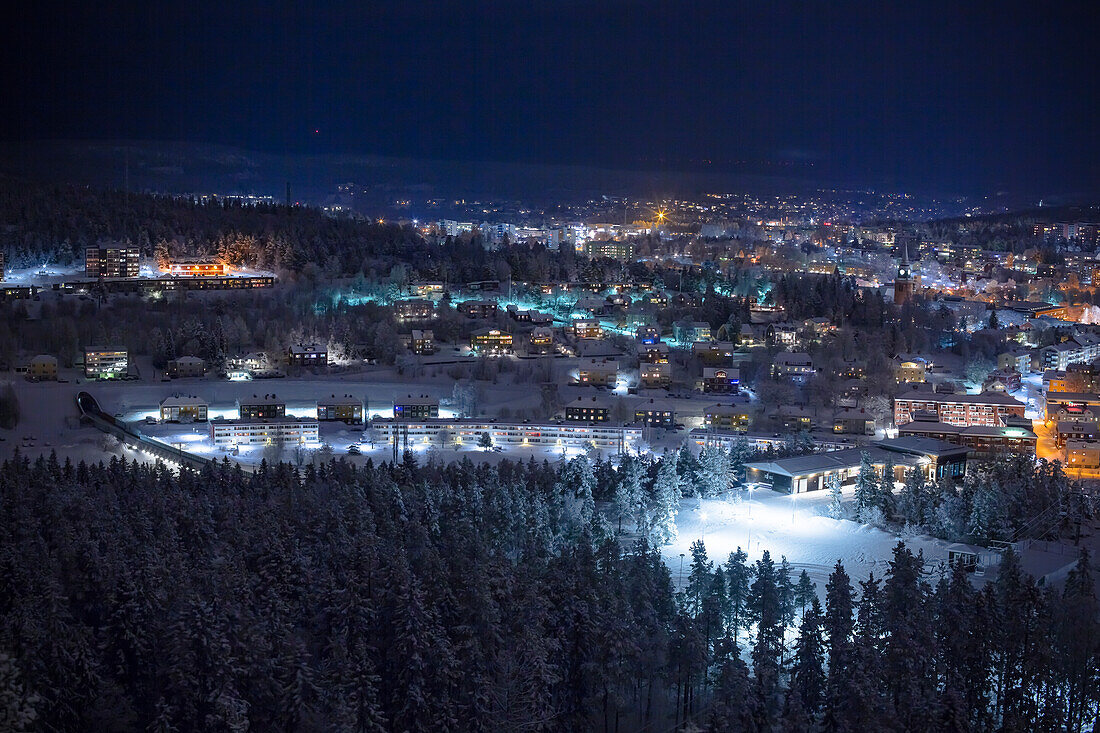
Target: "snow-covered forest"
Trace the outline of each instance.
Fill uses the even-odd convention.
[[[1095,717],[1100,696],[1100,632],[1086,554],[1061,590],[1039,587],[1008,553],[996,578],[978,592],[961,569],[930,586],[920,559],[899,542],[885,576],[854,583],[838,563],[824,589],[787,571],[783,560],[766,555],[750,565],[744,552],[709,558],[703,541],[693,545],[681,592],[646,534],[658,538],[667,523],[660,511],[646,515],[637,541],[616,537],[617,522],[636,522],[606,507],[630,506],[627,493],[656,500],[646,506],[667,507],[682,485],[672,462],[591,468],[588,462],[419,465],[408,455],[398,465],[263,466],[252,476],[226,464],[176,476],[165,469],[117,460],[93,466],[17,458],[0,466],[0,728],[19,730],[333,730],[462,731],[669,730],[677,725],[710,731],[897,730],[1076,731]]]

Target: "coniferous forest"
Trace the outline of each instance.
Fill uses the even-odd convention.
[[[1100,699],[1100,629],[1086,555],[1059,590],[1038,586],[1007,553],[997,576],[978,590],[964,571],[932,572],[900,542],[882,577],[852,578],[838,562],[824,588],[794,574],[780,558],[710,557],[697,541],[679,585],[648,540],[617,538],[592,490],[615,483],[613,467],[586,463],[419,464],[408,454],[398,465],[261,466],[252,476],[224,464],[182,474],[118,459],[92,466],[16,457],[0,469],[0,729],[57,731],[670,731],[1076,731],[1091,727]],[[641,477],[643,493],[660,491],[668,476]]]

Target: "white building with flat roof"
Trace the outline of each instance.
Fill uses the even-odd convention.
[[[210,423],[212,441],[216,448],[230,448],[242,445],[246,446],[275,444],[280,445],[293,445],[314,444],[319,442],[319,425],[317,419],[303,418],[281,417],[268,419],[221,421],[214,421]]]

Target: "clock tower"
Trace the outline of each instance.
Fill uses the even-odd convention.
[[[899,265],[894,283],[894,304],[901,305],[906,302],[912,297],[914,284],[908,254],[907,244],[903,252],[903,259]]]

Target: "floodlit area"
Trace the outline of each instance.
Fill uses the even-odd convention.
[[[825,491],[789,496],[762,488],[734,499],[683,499],[677,519],[678,538],[662,549],[662,554],[672,573],[674,583],[679,584],[680,553],[684,555],[684,583],[691,560],[691,545],[697,540],[703,540],[711,562],[724,563],[739,547],[748,554],[749,562],[756,562],[766,549],[777,563],[786,556],[796,577],[804,569],[824,596],[824,584],[839,559],[853,578],[864,578],[872,572],[879,578],[885,573],[893,548],[900,539],[898,535],[852,521],[831,519],[827,514],[829,498]],[[922,552],[930,570],[947,561],[947,542],[927,536],[905,537],[906,544],[915,552]]]

